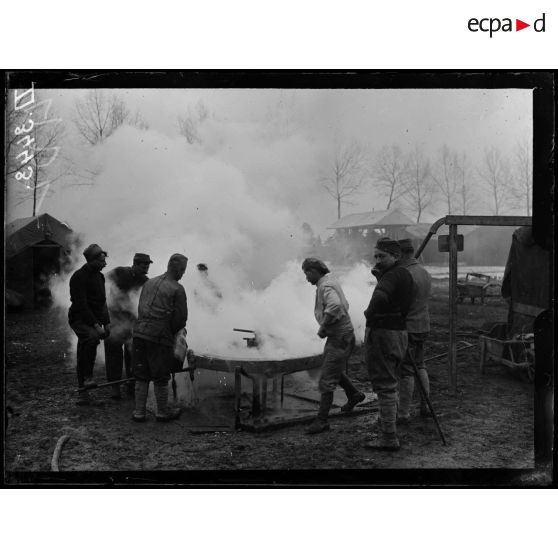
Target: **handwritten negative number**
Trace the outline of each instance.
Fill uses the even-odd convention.
[[[26,129],[25,123],[23,126],[19,127],[19,126],[15,128],[15,134],[18,135],[23,134],[21,133],[27,134],[33,129],[34,125],[34,124],[33,120],[29,119],[28,120],[29,124],[30,122],[30,127]]]
[[[33,168],[30,166],[27,167],[28,170],[28,174],[25,173],[25,171],[20,171],[16,172],[15,176],[16,180],[23,180],[27,181],[31,179],[33,172]]]

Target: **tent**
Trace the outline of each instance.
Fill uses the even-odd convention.
[[[502,289],[502,294],[509,302],[510,306],[508,320],[509,334],[532,332],[535,318],[546,309],[550,308],[550,253],[538,245],[533,238],[531,227],[520,227],[514,231],[503,280]]]
[[[49,297],[48,280],[50,276],[60,272],[61,265],[71,252],[72,231],[68,225],[45,213],[34,217],[17,219],[7,224],[5,230],[5,254],[6,288],[17,292],[24,296],[26,308],[35,306],[40,301],[41,297]]]

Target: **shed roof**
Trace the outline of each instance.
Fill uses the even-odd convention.
[[[59,245],[66,251],[70,252],[70,238],[72,230],[69,226],[46,213],[34,217],[17,219],[5,225],[5,233],[6,259],[13,257],[27,248],[35,245],[46,240]]]
[[[357,228],[363,228],[377,226],[402,225],[412,225],[413,221],[399,209],[391,209],[382,211],[358,213],[346,215],[331,225],[326,228],[330,229]]]

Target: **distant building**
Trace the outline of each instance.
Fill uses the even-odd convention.
[[[362,260],[372,262],[374,246],[378,238],[385,236],[398,240],[405,238],[412,238],[415,249],[419,247],[431,228],[432,223],[415,223],[399,209],[381,211],[349,214],[326,228],[335,232],[324,244],[322,257],[334,263],[349,264]],[[511,242],[510,227],[474,226],[458,226],[458,234],[464,235],[464,251],[458,254],[460,264],[484,266],[504,266]],[[438,235],[449,235],[449,227],[444,224],[430,240],[422,253],[421,259],[425,264],[438,265],[447,265],[449,257],[447,253],[438,252]]]
[[[351,263],[362,260],[372,261],[374,246],[378,238],[385,236],[395,239],[400,239],[408,237],[406,227],[413,224],[413,220],[398,209],[350,214],[343,217],[326,228],[334,230],[334,234],[324,244],[328,258],[335,263]]]
[[[16,292],[23,296],[27,308],[32,307],[51,297],[48,287],[49,278],[60,271],[63,263],[70,253],[71,249],[72,230],[64,223],[45,213],[34,217],[17,219],[7,224],[5,230],[5,258],[6,288]]]

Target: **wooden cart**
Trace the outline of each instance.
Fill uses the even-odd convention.
[[[506,329],[506,323],[495,323],[490,330],[484,334],[479,336],[480,354],[480,372],[484,375],[486,366],[493,364],[504,366],[518,375],[521,379],[530,383],[534,382],[535,365],[534,334],[530,333],[514,335],[510,340],[505,337]]]
[[[464,302],[465,298],[470,298],[473,305],[476,298],[480,298],[482,304],[484,304],[485,297],[494,296],[499,296],[500,292],[500,283],[488,275],[475,272],[469,272],[464,279],[457,281],[457,302],[459,303]]]

